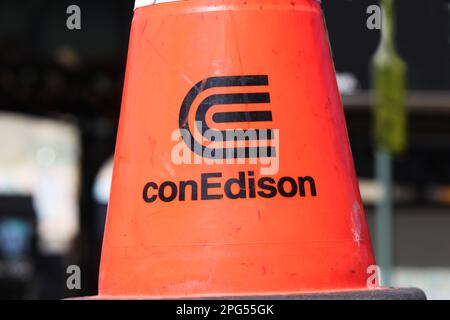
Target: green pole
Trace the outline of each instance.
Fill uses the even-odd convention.
[[[375,216],[375,251],[377,262],[381,269],[381,283],[387,286],[391,285],[393,262],[393,222],[393,177],[392,158],[394,154],[398,154],[404,151],[406,143],[406,110],[405,106],[406,88],[406,65],[397,54],[394,43],[394,24],[395,20],[393,0],[382,0],[382,21],[381,40],[378,49],[373,58],[372,69],[372,75],[375,92],[374,129],[376,145],[375,150],[375,175],[382,192],[381,197],[376,205]]]
[[[377,148],[375,156],[376,178],[381,187],[382,192],[379,201],[376,206],[375,218],[376,242],[375,250],[376,250],[377,263],[381,269],[381,284],[387,286],[391,285],[392,276],[393,254],[393,207],[392,202],[393,198],[392,167],[391,155],[390,152],[382,148]]]

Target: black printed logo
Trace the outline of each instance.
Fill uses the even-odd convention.
[[[179,116],[179,128],[185,144],[194,152],[202,157],[215,159],[272,157],[276,157],[276,149],[267,142],[265,146],[249,143],[245,146],[239,146],[238,141],[251,141],[256,142],[264,140],[269,141],[274,139],[274,130],[270,128],[264,129],[253,129],[239,130],[233,129],[219,130],[209,127],[206,121],[206,115],[209,109],[217,105],[229,105],[230,109],[234,104],[265,104],[270,103],[270,92],[230,93],[219,93],[209,95],[200,102],[195,112],[195,125],[202,138],[208,141],[223,142],[223,148],[211,148],[204,145],[203,140],[199,141],[194,134],[188,123],[189,113],[193,111],[192,104],[199,94],[209,89],[216,88],[254,86],[268,86],[268,75],[246,75],[239,76],[210,77],[199,82],[188,92],[182,103]],[[267,121],[272,121],[272,111],[234,111],[230,110],[225,112],[216,112],[212,114],[213,123],[243,123]],[[236,142],[233,147],[227,147],[226,141]]]

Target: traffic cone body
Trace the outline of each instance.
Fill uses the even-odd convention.
[[[101,262],[99,288],[99,296],[158,297],[178,297],[280,295],[317,292],[367,289],[368,268],[374,261],[348,140],[344,117],[320,6],[315,0],[278,1],[258,0],[187,0],[144,6],[136,9],[133,18],[111,191]],[[201,125],[217,133],[229,133],[231,129],[254,130],[257,135],[246,139],[223,137],[209,140]],[[255,140],[263,147],[256,149],[250,144]],[[240,139],[244,147],[232,147]]]

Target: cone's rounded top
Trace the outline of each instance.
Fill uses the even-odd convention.
[[[184,0],[135,0],[135,4],[134,9],[136,9],[140,7],[162,3],[171,2],[182,1]],[[320,3],[322,1],[320,0],[315,0]]]
[[[180,0],[136,0],[135,3],[135,9],[140,7],[157,4],[162,3],[169,2],[182,1]]]

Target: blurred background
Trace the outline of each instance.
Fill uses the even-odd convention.
[[[129,34],[134,1],[78,0],[67,1],[35,0],[0,0],[0,298],[19,299],[49,299],[96,294],[102,234],[109,192],[114,147],[122,90]],[[407,90],[408,131],[406,151],[393,159],[393,258],[392,285],[421,287],[430,299],[450,299],[450,9],[448,0],[409,1],[396,0],[396,48],[407,66]],[[375,180],[374,163],[373,113],[374,97],[370,83],[370,64],[380,39],[380,31],[366,28],[367,7],[378,2],[365,0],[323,0],[322,4],[330,40],[360,187],[375,245],[374,209],[380,198],[382,186]],[[81,266],[81,290],[68,290],[66,286],[66,267],[73,264]],[[81,8],[82,30],[66,29],[67,7],[73,3]]]

